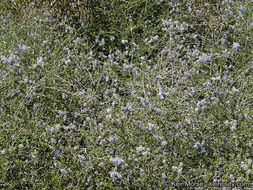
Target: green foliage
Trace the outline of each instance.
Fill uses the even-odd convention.
[[[165,189],[169,182],[190,181],[204,182],[207,186],[198,189],[208,189],[208,183],[216,180],[242,182],[252,182],[252,122],[253,78],[251,40],[251,24],[249,20],[252,10],[249,1],[224,1],[222,5],[216,1],[177,1],[139,0],[125,1],[121,0],[97,1],[43,1],[19,1],[1,5],[7,7],[0,10],[0,181],[0,187],[6,189]]]
[[[0,9],[2,10],[6,10],[12,14],[18,14],[20,10],[21,6],[21,5],[20,1],[16,0],[1,0],[0,3]]]

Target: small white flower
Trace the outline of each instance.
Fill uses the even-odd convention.
[[[116,38],[112,36],[110,39],[112,40],[110,41],[114,41],[115,39]]]
[[[195,90],[194,87],[191,87],[191,94],[194,95],[195,94]]]
[[[246,172],[247,175],[251,175],[252,171],[253,170],[248,169]]]
[[[176,166],[172,166],[172,170],[176,171],[178,168]]]
[[[85,157],[82,155],[78,155],[77,157],[81,160],[85,160]]]
[[[43,59],[42,57],[38,57],[37,59],[37,63],[38,65],[42,63]]]
[[[102,41],[99,45],[99,46],[103,46],[105,43],[104,37],[103,39],[102,37]]]
[[[122,44],[124,44],[128,43],[128,40],[122,40]]]
[[[234,120],[230,123],[232,124],[231,129],[232,132],[235,132],[237,124],[237,122],[238,121]]]
[[[36,159],[38,157],[34,154],[31,155],[33,159]]]
[[[73,28],[71,26],[67,25],[66,28],[67,30],[71,30]]]
[[[28,83],[29,79],[27,75],[24,80],[25,83]]]
[[[141,58],[140,56],[141,60],[145,60],[146,58],[146,56],[142,56]]]
[[[182,168],[178,168],[178,171],[177,171],[179,175],[182,171]]]
[[[247,168],[249,167],[245,164],[243,163],[245,162],[241,162],[241,167],[245,170],[249,169]]]

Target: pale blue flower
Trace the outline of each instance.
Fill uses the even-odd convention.
[[[233,45],[232,49],[236,49],[240,47],[240,44],[236,42],[234,42]]]
[[[172,151],[173,148],[172,145],[169,145],[167,148],[168,153],[169,152]]]
[[[114,157],[116,158],[111,157],[110,160],[112,163],[113,163],[117,166],[124,163],[124,160],[122,159],[118,156]]]
[[[55,131],[54,130],[54,127],[49,127],[45,129],[48,130],[51,132]]]
[[[14,55],[12,54],[11,54],[8,60],[8,62],[13,64],[17,62],[17,61]]]
[[[136,98],[136,92],[137,92],[133,86],[131,91],[132,97]]]
[[[233,86],[232,88],[233,92],[239,92],[238,88],[237,90],[236,87]]]
[[[202,152],[206,152],[204,148],[203,148],[199,142],[197,142],[192,146],[195,148],[196,148]]]
[[[59,115],[63,116],[64,114],[64,112],[60,110],[58,111]]]
[[[18,45],[19,49],[22,51],[26,51],[27,49],[28,48],[24,45]]]
[[[224,123],[226,126],[230,124],[230,123],[227,119]]]
[[[60,169],[60,172],[64,175],[68,174],[68,172],[66,170],[62,169]]]
[[[138,147],[137,146],[136,150],[139,154],[140,153],[144,151],[146,149],[142,146]]]
[[[113,180],[117,180],[122,178],[121,174],[115,171],[111,171],[110,174],[110,176]]]
[[[132,108],[133,104],[130,102],[128,102],[126,106],[127,109],[131,111],[133,110],[133,106]]]
[[[211,97],[211,100],[216,101],[217,101],[219,100],[215,97]]]
[[[19,69],[19,73],[22,74],[24,73],[24,67],[22,65]]]
[[[225,144],[226,148],[228,145],[227,140],[225,136],[222,140],[222,143]]]
[[[24,80],[25,83],[28,83],[29,79],[27,75]]]
[[[51,142],[55,144],[56,144],[56,142],[54,138],[51,138]]]
[[[141,60],[145,61],[144,60],[146,59],[146,56],[142,56],[141,58],[140,56]]]
[[[67,95],[64,93],[62,93],[62,98],[65,99]]]
[[[205,97],[204,99],[203,99],[197,103],[198,107],[200,104],[204,105],[206,101]]]

